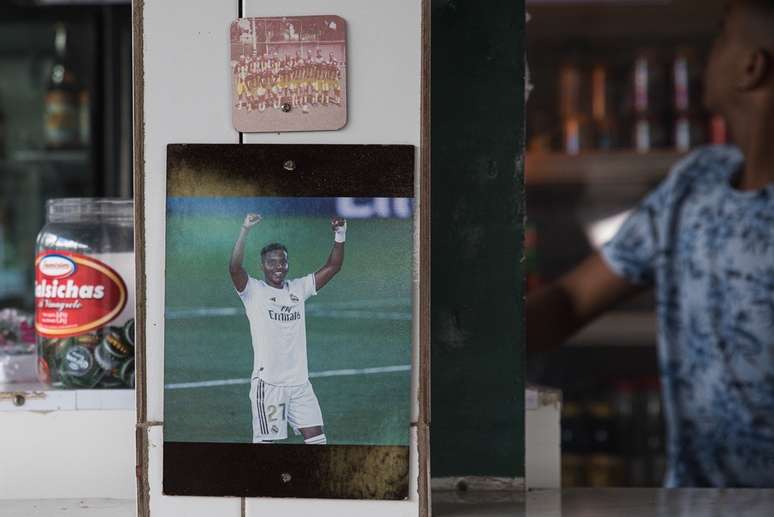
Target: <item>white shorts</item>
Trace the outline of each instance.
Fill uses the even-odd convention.
[[[323,426],[323,420],[318,400],[309,381],[303,385],[286,387],[268,384],[259,379],[253,379],[251,383],[250,398],[252,413],[253,443],[274,440],[283,440],[287,438],[287,429],[288,423],[297,433],[300,428]]]

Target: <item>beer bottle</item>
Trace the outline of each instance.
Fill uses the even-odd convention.
[[[67,28],[62,22],[56,25],[55,40],[55,58],[48,79],[44,99],[44,141],[47,148],[54,149],[64,149],[78,146],[79,140],[79,84],[67,52]]]

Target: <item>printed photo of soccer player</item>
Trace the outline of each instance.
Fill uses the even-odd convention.
[[[243,266],[246,240],[250,231],[262,221],[261,214],[248,213],[245,217],[231,255],[229,272],[236,291],[244,305],[250,328],[254,357],[250,391],[253,443],[267,443],[286,439],[288,425],[301,434],[306,444],[323,445],[327,443],[324,432],[322,412],[308,375],[305,304],[306,300],[315,295],[341,270],[344,260],[344,248],[346,237],[346,220],[336,216],[330,221],[334,240],[328,260],[316,271],[299,278],[287,280],[289,258],[287,246],[277,242],[269,243],[260,250],[260,264],[264,278],[260,280],[250,276]]]
[[[412,381],[413,359],[416,349],[414,307],[415,286],[414,147],[394,145],[342,145],[172,144],[168,146],[165,248],[164,433],[165,454],[174,457],[202,444],[232,446],[265,467],[275,459],[279,469],[300,448],[306,461],[368,447],[387,450],[394,459],[396,481],[407,473],[415,385]]]

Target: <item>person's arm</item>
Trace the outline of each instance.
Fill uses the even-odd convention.
[[[314,275],[315,283],[315,287],[318,292],[321,289],[339,272],[342,266],[344,258],[344,247],[346,235],[346,221],[342,218],[334,218],[331,222],[331,226],[334,233],[334,244],[326,263]]]
[[[231,254],[229,265],[229,270],[232,281],[237,291],[241,293],[245,289],[248,279],[248,275],[243,266],[245,242],[247,235],[252,227],[258,224],[262,219],[260,215],[251,213],[246,215],[239,234]]]
[[[605,262],[599,253],[595,253],[574,269],[555,282],[527,297],[526,310],[526,331],[527,351],[532,352],[544,351],[559,347],[564,341],[594,319],[618,303],[646,289],[646,285],[633,284],[614,273]]]

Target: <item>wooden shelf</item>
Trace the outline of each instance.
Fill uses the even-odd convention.
[[[28,384],[0,384],[0,412],[51,411],[96,410],[135,410],[135,391],[131,389],[106,389],[80,390],[54,389],[38,383],[30,383]]]
[[[568,346],[655,346],[657,341],[657,321],[654,312],[635,312],[613,311],[593,322],[568,341]]]
[[[559,184],[607,184],[612,185],[655,184],[666,176],[671,168],[684,154],[673,151],[654,151],[646,154],[629,151],[617,151],[615,152],[590,152],[573,156],[560,153],[527,153],[525,164],[525,182],[527,186]]]
[[[5,515],[48,516],[87,517],[96,517],[100,515],[110,515],[116,517],[130,517],[136,515],[136,501],[129,499],[88,498],[66,499],[59,498],[53,499],[42,499],[18,499],[4,500],[0,502],[0,514]]]
[[[89,153],[88,149],[43,150],[31,149],[17,151],[13,156],[13,161],[20,162],[48,162],[78,164],[84,164],[88,162],[89,158]]]

